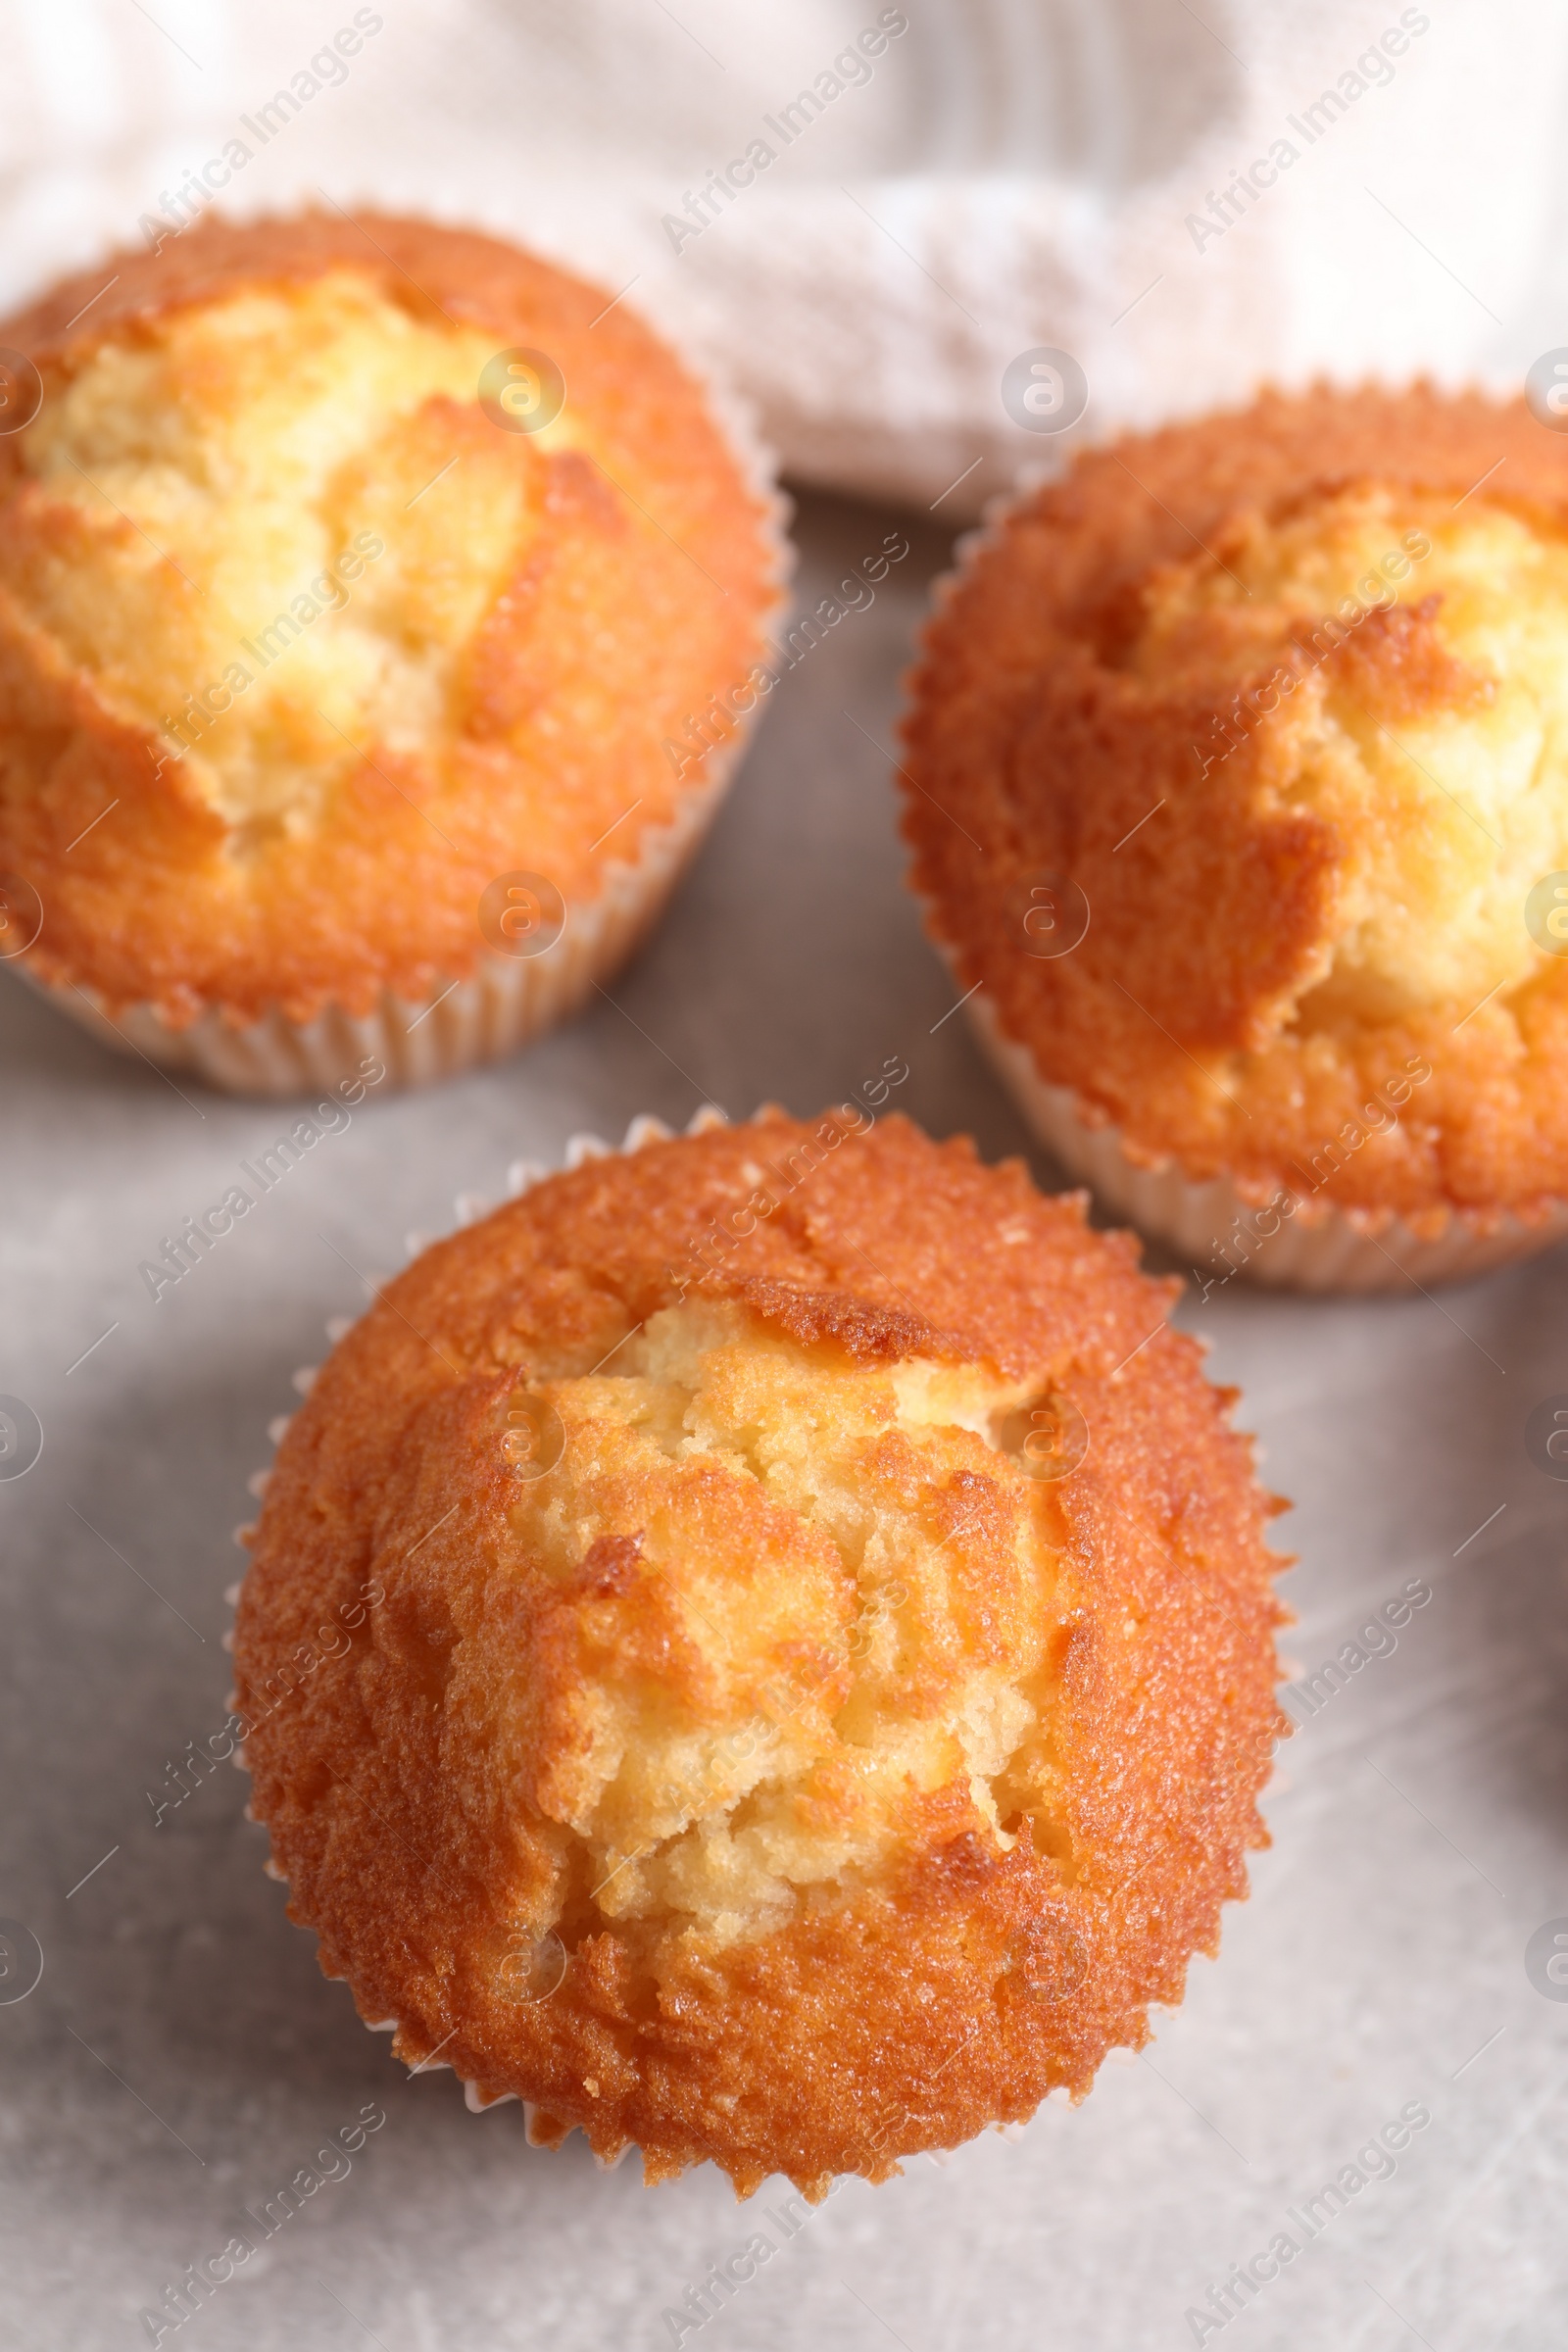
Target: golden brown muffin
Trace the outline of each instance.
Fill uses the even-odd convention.
[[[814,2197],[841,2171],[884,2179],[900,2159],[1030,2115],[1054,2085],[1081,2095],[1108,2047],[1145,2040],[1148,2004],[1179,2000],[1190,1954],[1215,1949],[1222,1902],[1242,1895],[1275,1732],[1271,1509],[1194,1342],[1165,1323],[1172,1289],[1137,1272],[1135,1243],[1086,1227],[1082,1198],[1042,1198],[1024,1172],[850,1104],[808,1124],[778,1114],[587,1162],[427,1251],[340,1343],[280,1444],[238,1604],[234,1664],[255,1807],[327,1975],[346,1978],[366,2022],[395,2021],[405,2061],[439,2052],[486,2102],[515,2092],[548,2144],[578,2125],[605,2159],[636,2142],[651,2180],[711,2157],[745,2193],[780,2170]]]
[[[1538,899],[1568,864],[1568,444],[1514,403],[1416,389],[1265,394],[1253,407],[1083,454],[1064,478],[1021,503],[977,553],[928,629],[906,734],[913,881],[964,987],[982,987],[988,1023],[1049,1088],[1068,1090],[1081,1122],[1112,1122],[1134,1166],[1173,1165],[1189,1181],[1229,1177],[1242,1202],[1277,1201],[1305,1220],[1330,1204],[1370,1229],[1553,1232],[1568,1189],[1568,941],[1544,928]],[[1034,900],[1064,917],[1054,942],[1024,935]]]
[[[213,1007],[231,1025],[372,1013],[388,993],[416,1004],[514,941],[478,908],[499,876],[539,874],[565,903],[568,939],[593,921],[612,863],[629,864],[701,804],[708,764],[692,744],[732,740],[779,572],[773,518],[693,377],[623,303],[496,240],[416,221],[334,214],[238,226],[208,220],[156,252],[119,255],[0,324],[0,343],[29,354],[43,384],[36,419],[0,443],[0,862],[42,900],[44,921],[26,969],[43,981],[86,990],[112,1013],[143,1004],[176,1032]]]

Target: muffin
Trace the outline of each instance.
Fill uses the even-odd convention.
[[[779,2171],[814,2199],[842,2172],[885,2179],[904,2157],[1027,2118],[1054,2087],[1081,2096],[1108,2048],[1146,2040],[1148,2004],[1180,2000],[1189,1955],[1215,1949],[1222,1903],[1242,1895],[1275,1734],[1271,1509],[1194,1342],[1164,1321],[1174,1287],[1140,1274],[1133,1241],[1087,1228],[1082,1198],[1042,1198],[1024,1172],[851,1102],[806,1123],[774,1111],[674,1140],[639,1121],[623,1153],[589,1158],[426,1251],[341,1339],[280,1441],[236,1609],[236,1729],[291,1913],[405,2062],[452,2064],[477,2108],[517,2095],[537,2144],[579,2127],[604,2161],[636,2144],[651,2181],[711,2158],[745,2194]]]
[[[928,627],[906,725],[905,816],[915,889],[985,1042],[1043,1142],[1115,1208],[1182,1251],[1205,1286],[1239,1274],[1312,1287],[1375,1288],[1464,1275],[1543,1246],[1568,1229],[1568,445],[1524,406],[1415,389],[1314,390],[1091,451],[981,534]]]
[[[109,1039],[235,1090],[285,1093],[331,1084],[376,1056],[398,1084],[505,1053],[581,1002],[646,930],[710,815],[758,697],[755,669],[783,577],[778,507],[742,428],[622,302],[495,239],[421,222],[335,213],[240,226],[209,219],[153,251],[118,255],[0,324],[0,344],[26,355],[37,413],[0,443],[0,875],[13,964]]]

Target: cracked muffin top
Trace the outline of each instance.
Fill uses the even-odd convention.
[[[1276,1726],[1273,1573],[1249,1447],[1126,1238],[1090,1231],[1079,1199],[1043,1199],[1018,1163],[983,1167],[969,1147],[846,1107],[808,1125],[777,1115],[586,1162],[427,1251],[342,1341],[281,1442],[239,1602],[234,1662],[257,1814],[323,1962],[411,2062],[438,2049],[485,2101],[515,2092],[548,2142],[577,2125],[606,2158],[636,2142],[651,2180],[710,2157],[746,2191],[778,2170],[814,2195],[840,2171],[884,2178],[902,2156],[1027,2116],[1054,2085],[1082,2093],[1108,2046],[1144,2038],[1147,2004],[1179,1999],[1191,1952],[1214,1949],[1223,1900],[1241,1894]]]
[[[979,548],[929,626],[906,729],[906,831],[934,932],[1048,1083],[1071,1089],[1088,1120],[1114,1122],[1132,1158],[1233,1179],[1245,1199],[1299,1190],[1313,1155],[1353,1127],[1356,1153],[1335,1180],[1341,1205],[1436,1229],[1450,1215],[1540,1217],[1568,1191],[1568,924],[1549,924],[1568,888],[1568,448],[1516,402],[1322,387],[1084,454],[1064,477],[1019,505]],[[1083,935],[1066,953],[1043,956],[1023,929],[1039,888],[1064,894]],[[1357,1122],[1393,1082],[1406,1113],[1368,1137]]]

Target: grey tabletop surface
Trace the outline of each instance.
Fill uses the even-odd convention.
[[[232,1530],[297,1368],[324,1352],[323,1322],[364,1305],[356,1271],[401,1263],[406,1233],[448,1230],[457,1193],[499,1194],[511,1159],[557,1160],[576,1131],[616,1139],[640,1110],[683,1125],[699,1106],[818,1108],[898,1054],[910,1065],[902,1104],[938,1135],[968,1129],[988,1157],[1028,1150],[1019,1122],[979,1060],[904,886],[886,747],[913,627],[950,546],[931,524],[813,499],[798,519],[807,599],[906,526],[911,554],[781,682],[720,821],[654,941],[591,1012],[519,1058],[428,1093],[366,1102],[176,1288],[152,1301],[137,1264],[278,1130],[277,1109],[184,1088],[104,1050],[8,978],[0,979],[1,1387],[38,1416],[44,1450],[24,1477],[0,1479],[6,1792],[0,1815],[0,2342],[21,2352],[115,2352],[156,2340],[219,2352],[660,2347],[1037,2347],[1120,2352],[1185,2344],[1452,2352],[1559,2345],[1568,2287],[1568,1814],[1567,1491],[1526,1452],[1529,1411],[1568,1386],[1568,1255],[1561,1251],[1467,1288],[1362,1302],[1306,1300],[1229,1286],[1181,1306],[1262,1442],[1266,1477],[1298,1502],[1275,1538],[1300,1555],[1284,1583],[1298,1688],[1348,1646],[1358,1661],[1299,1699],[1246,1901],[1142,2055],[1105,2065],[1091,2096],[875,2188],[852,2180],[808,2218],[777,2181],[745,2208],[711,2168],[649,2191],[634,2160],[603,2174],[577,2139],[556,2155],[528,2148],[515,2104],[473,2117],[450,2072],[407,2076],[287,1921],[237,1774],[218,1771],[158,1819],[170,1766],[223,1719]],[[322,2185],[176,2328],[142,2316],[302,2171]],[[773,2250],[703,2326],[669,2316],[713,2266],[760,2230]],[[1384,1608],[1413,1586],[1429,1593],[1393,1631]],[[380,2118],[341,2163],[319,2150]]]

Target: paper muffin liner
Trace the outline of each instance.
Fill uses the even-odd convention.
[[[1298,1200],[1289,1212],[1246,1198],[1227,1176],[1194,1181],[1169,1159],[1150,1165],[1130,1158],[1117,1127],[1089,1123],[1073,1091],[1043,1080],[1028,1050],[1005,1035],[982,992],[970,997],[966,1008],[976,1039],[1037,1138],[1069,1174],[1086,1182],[1104,1205],[1187,1261],[1200,1286],[1242,1278],[1266,1286],[1323,1293],[1368,1294],[1469,1279],[1534,1253],[1568,1234],[1568,1201],[1555,1203],[1545,1217],[1530,1223],[1509,1212],[1492,1220],[1459,1209],[1446,1210],[1440,1230],[1422,1234],[1395,1212],[1343,1207],[1320,1200]]]
[[[1087,1183],[1103,1205],[1188,1261],[1200,1285],[1239,1277],[1267,1287],[1348,1295],[1397,1292],[1413,1284],[1468,1280],[1539,1252],[1568,1234],[1568,1200],[1553,1202],[1539,1219],[1447,1207],[1421,1232],[1394,1211],[1373,1210],[1298,1198],[1269,1233],[1258,1232],[1258,1218],[1272,1213],[1224,1177],[1190,1179],[1170,1157],[1148,1162],[1130,1157],[1117,1128],[1086,1119],[1076,1093],[1043,1079],[1028,1049],[1005,1035],[981,990],[967,998],[964,1007],[979,1045],[1037,1138],[1069,1174]],[[1002,543],[1012,514],[1060,475],[1077,450],[1111,446],[1129,427],[1075,432],[1071,447],[1020,470],[1010,487],[987,502],[979,523],[955,541],[952,565],[931,583],[932,617],[950,602],[983,554]],[[916,893],[930,937],[952,971],[956,967],[934,904]]]
[[[514,2091],[490,2092],[480,2082],[460,2077],[468,2112],[478,2115],[514,2101],[522,2107],[527,2144],[554,2150],[577,2130]],[[650,1144],[670,1139],[675,1131],[655,1115],[643,1113],[632,1120],[618,1148],[588,1132],[569,1137],[562,1164],[568,1171],[593,1158],[638,1152]],[[515,1199],[554,1172],[541,1163],[517,1159],[508,1169],[505,1199]],[[501,1203],[488,1196],[463,1193],[455,1200],[456,1231],[490,1214]],[[684,1132],[694,1136],[730,1123],[722,1112],[707,1104],[693,1116]],[[425,2057],[405,2059],[411,2075],[454,2069],[439,2055],[440,2044]],[[362,2022],[369,2033],[396,2034],[412,2022],[395,2016]],[[906,2165],[923,2154],[944,2165],[955,2150],[938,2146],[904,2152],[896,2161]],[[336,1315],[325,1324],[326,1338],[334,1348],[358,1318]],[[310,1364],[295,1371],[291,1382],[301,1396],[308,1395],[321,1367]],[[412,1231],[404,1242],[410,1262],[438,1237]],[[594,2157],[601,2170],[612,2171],[642,2145],[630,2140],[613,2158]],[[270,1420],[267,1434],[275,1450],[292,1417],[283,1413]],[[251,1474],[247,1490],[260,1499],[271,1474],[269,1466]],[[247,1551],[255,1533],[254,1521],[235,1528],[232,1541]],[[1018,2139],[1024,2126],[998,2121],[990,2128],[1010,2141]],[[363,1277],[373,1299],[392,1276],[377,1272]],[[287,1876],[270,1855],[262,1865],[270,1880],[287,1886]],[[238,1770],[249,1773],[243,1742],[235,1742],[230,1759]],[[1070,2093],[1058,2084],[1040,2104],[1070,2102]],[[244,1578],[225,1589],[224,1599],[235,1608]],[[233,1626],[221,1636],[223,1649],[233,1652]],[[264,1828],[247,1799],[243,1818]],[[231,1715],[238,1702],[238,1692],[230,1690],[226,1703]]]
[[[607,859],[602,890],[593,900],[568,906],[564,930],[549,949],[528,956],[486,951],[467,977],[445,981],[420,1000],[406,1000],[387,990],[364,1016],[330,1005],[310,1022],[295,1022],[275,1005],[256,1022],[235,1026],[219,1004],[207,1004],[187,1025],[175,1027],[149,1002],[111,1011],[94,991],[38,977],[21,956],[10,966],[50,1003],[108,1046],[234,1095],[282,1099],[360,1079],[367,1061],[380,1062],[391,1090],[428,1084],[512,1054],[581,1007],[598,982],[619,968],[651,931],[715,815],[752,735],[761,700],[736,714],[734,732],[706,755],[702,780],[682,791],[671,820],[644,828],[632,858]],[[794,554],[787,531],[792,505],[776,486],[776,457],[758,432],[753,412],[727,386],[705,374],[682,354],[751,496],[761,508],[760,526],[775,600],[757,624],[759,644],[766,644],[786,616]]]

